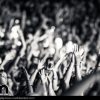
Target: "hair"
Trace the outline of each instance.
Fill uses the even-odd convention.
[[[48,61],[53,61],[53,57],[49,57],[46,59],[46,63],[44,64],[48,65]]]
[[[24,65],[25,69],[26,68],[28,64],[26,58],[24,56],[22,59],[21,57],[17,65],[18,66],[19,66],[21,62],[25,62]]]

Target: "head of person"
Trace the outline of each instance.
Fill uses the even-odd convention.
[[[47,69],[50,70],[52,67],[53,69],[54,64],[53,57],[48,57],[45,64]]]

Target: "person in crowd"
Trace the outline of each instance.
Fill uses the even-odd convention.
[[[63,0],[59,2],[54,1],[53,5],[49,0],[42,2],[44,1],[39,2],[35,0],[37,2],[32,2],[31,0],[25,1],[23,4],[21,1],[15,2],[12,0],[1,0],[0,3],[0,44],[0,86],[4,86],[8,89],[8,94],[5,94],[5,89],[2,89],[2,95],[13,96],[89,96],[96,96],[100,95],[100,86],[99,82],[100,78],[100,25],[100,19],[98,14],[97,14],[99,10],[95,9],[96,5],[94,4],[93,0],[90,0],[87,4],[85,1],[81,0],[81,2],[77,0],[70,0],[70,2]],[[98,0],[96,1],[98,5]]]

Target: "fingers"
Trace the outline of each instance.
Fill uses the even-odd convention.
[[[43,71],[42,69],[39,73],[41,76],[45,74],[44,68]]]
[[[83,61],[85,57],[85,52],[84,48],[80,47],[80,51],[79,52],[81,57],[81,61]]]
[[[74,52],[79,52],[79,47],[75,42],[74,45]]]

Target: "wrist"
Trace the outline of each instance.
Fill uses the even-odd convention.
[[[54,74],[56,74],[58,70],[58,67],[55,67],[53,70]]]
[[[55,76],[52,78],[55,80],[57,80],[57,77]]]
[[[44,78],[40,79],[42,80],[42,83],[46,83],[48,81]]]
[[[49,80],[50,84],[49,82],[49,85],[52,86],[52,82],[53,81]]]
[[[53,88],[51,87],[53,86],[52,82],[50,82],[49,87]]]
[[[36,69],[35,72],[39,72],[39,69]]]
[[[43,81],[41,82],[45,85],[47,82],[48,81]]]

